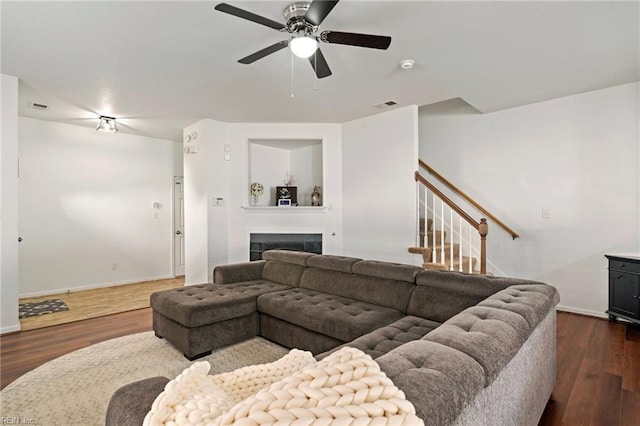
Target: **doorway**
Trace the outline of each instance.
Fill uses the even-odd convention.
[[[174,177],[173,204],[174,208],[173,221],[173,265],[174,277],[182,276],[185,275],[185,255],[184,212],[184,179],[181,175]]]

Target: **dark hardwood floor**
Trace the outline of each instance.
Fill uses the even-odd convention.
[[[640,327],[591,317],[559,312],[557,332],[557,360],[558,374],[556,386],[539,425],[573,425],[640,426]]]
[[[33,330],[2,335],[0,339],[0,387],[3,388],[25,373],[53,359],[70,352],[107,340],[122,336],[152,330],[152,313],[151,308],[137,310],[95,318]]]
[[[539,425],[573,425],[640,426],[640,327],[584,316],[558,312],[558,376],[556,386]],[[149,308],[35,330],[4,335],[0,339],[1,388],[3,388],[23,374],[48,361],[64,354],[98,342],[125,335],[151,330],[151,310]]]

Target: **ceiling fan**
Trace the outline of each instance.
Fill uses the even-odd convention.
[[[284,11],[285,24],[261,16],[225,3],[221,3],[215,6],[216,10],[235,16],[284,32],[292,34],[291,39],[278,42],[243,58],[238,61],[243,64],[250,64],[258,60],[289,46],[295,55],[302,58],[308,58],[318,78],[329,77],[332,73],[318,45],[318,41],[329,43],[380,49],[387,49],[391,42],[391,37],[377,35],[331,31],[323,31],[317,35],[318,27],[337,4],[339,0],[314,0],[310,2],[291,3]]]

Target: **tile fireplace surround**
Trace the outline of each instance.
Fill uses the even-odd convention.
[[[318,254],[322,254],[322,234],[280,233],[250,233],[250,261],[258,260],[262,260],[262,252],[273,249],[285,249],[308,252]]]

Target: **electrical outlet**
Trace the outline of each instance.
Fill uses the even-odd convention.
[[[112,266],[112,270],[117,270],[118,268],[118,264],[119,263],[115,262],[113,264],[112,262],[111,268]]]

